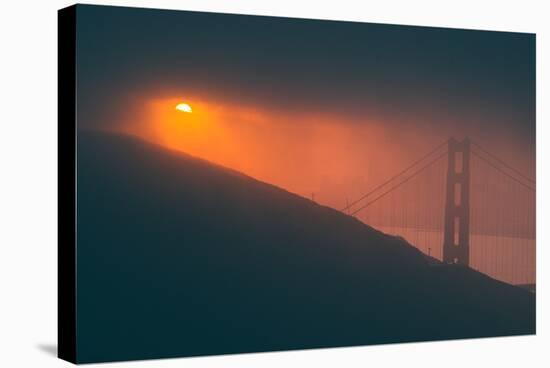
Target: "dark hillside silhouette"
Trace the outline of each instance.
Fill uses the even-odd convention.
[[[347,215],[229,169],[128,136],[94,132],[80,132],[78,136],[77,209],[77,314],[78,358],[83,362],[292,349],[526,334],[535,333],[535,295],[523,289],[500,282],[467,268],[438,265],[401,238],[386,235]]]

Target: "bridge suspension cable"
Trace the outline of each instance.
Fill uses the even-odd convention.
[[[527,181],[535,185],[535,180],[529,178],[523,174],[518,170],[509,165],[477,144],[472,141],[472,145],[476,148],[471,151],[476,157],[482,160],[494,169],[498,171],[507,177],[513,180],[519,184],[532,191],[536,190],[533,186],[524,182]],[[496,163],[500,164],[503,167],[499,167]],[[516,174],[516,175],[511,174],[510,171]],[[488,158],[483,156],[484,153]],[[477,152],[478,149],[481,152]],[[507,167],[508,171],[505,169]],[[521,179],[517,177],[521,177]]]
[[[535,184],[535,180],[528,177],[522,173],[518,170],[509,165],[501,159],[495,155],[491,153],[475,142],[470,142],[478,149],[502,165],[515,173],[524,179],[533,184]]]
[[[396,185],[395,185],[372,200],[363,205],[350,214],[354,215],[371,205],[382,198],[388,194],[401,186],[415,177],[426,169],[431,166],[442,158],[447,155],[447,151],[445,151],[439,155],[428,163],[406,178]],[[370,192],[371,194],[374,190]]]
[[[409,171],[437,152],[443,147],[447,145],[448,141],[446,140],[434,148],[404,169],[390,178],[386,181],[377,186],[370,191],[363,195],[357,199],[349,203],[343,208],[340,210],[343,212],[351,212],[351,208],[386,186],[402,176]],[[353,212],[351,215],[355,214],[365,207],[362,207],[358,210]]]

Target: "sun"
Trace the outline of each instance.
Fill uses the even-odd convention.
[[[180,103],[176,106],[176,110],[177,110],[188,113],[192,113],[192,109],[191,106],[185,103]]]

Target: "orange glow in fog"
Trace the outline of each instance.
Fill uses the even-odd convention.
[[[143,108],[142,112],[135,112],[135,117],[126,118],[123,131],[168,148],[178,150],[246,173],[253,176],[255,172],[250,172],[248,142],[239,142],[240,138],[245,139],[242,134],[245,125],[258,121],[258,115],[252,111],[235,106],[223,105],[205,101],[197,98],[190,99],[189,102],[184,103],[178,98],[163,98],[161,99],[152,99],[142,104]]]
[[[310,197],[312,192],[325,193],[315,197],[324,203],[338,207],[345,202],[345,196],[353,197],[361,194],[337,187],[342,183],[352,183],[355,190],[362,192],[369,181],[392,174],[408,161],[406,154],[393,147],[394,134],[389,134],[384,123],[363,119],[359,122],[347,121],[346,117],[313,111],[282,110],[273,107],[244,105],[232,101],[186,95],[185,101],[180,98],[145,98],[132,104],[141,108],[129,112],[125,111],[120,130],[164,147],[180,151],[244,173],[257,179],[280,187],[303,196]],[[382,167],[385,172],[372,171],[377,167]],[[379,154],[390,151],[392,155]],[[190,111],[185,107],[179,105],[185,103]]]
[[[148,104],[146,113],[147,117],[143,123],[145,130],[137,133],[144,138],[172,149],[180,150],[185,152],[208,160],[217,161],[218,155],[223,148],[225,139],[223,129],[216,123],[218,119],[217,108],[200,101],[193,101],[194,109],[184,103],[179,103],[174,99],[151,100]]]

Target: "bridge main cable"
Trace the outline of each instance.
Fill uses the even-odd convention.
[[[528,177],[522,173],[520,171],[509,165],[501,159],[495,155],[491,153],[475,142],[470,142],[478,149],[499,163],[515,173],[524,179],[534,184],[537,183],[532,179]],[[487,159],[486,162],[488,162]]]
[[[386,181],[374,188],[370,191],[354,201],[346,205],[341,211],[344,212],[349,211],[351,207],[355,206],[357,204],[390,183],[404,174],[435,153],[444,146],[448,144],[448,140],[445,141],[438,145],[433,149],[414,162],[406,168],[395,175]]]
[[[391,192],[415,177],[423,171],[445,156],[449,152],[445,151],[444,152],[412,174],[399,183],[383,193],[374,199],[368,202],[350,214],[352,216],[353,216],[364,209],[371,205]]]
[[[522,181],[506,172],[501,168],[500,168],[493,163],[488,160],[480,155],[480,154],[474,151],[472,151],[473,154],[480,159],[492,167],[496,170],[500,172],[504,175],[513,180],[517,183],[532,191],[536,191],[536,189],[530,186],[530,185],[523,182]]]

